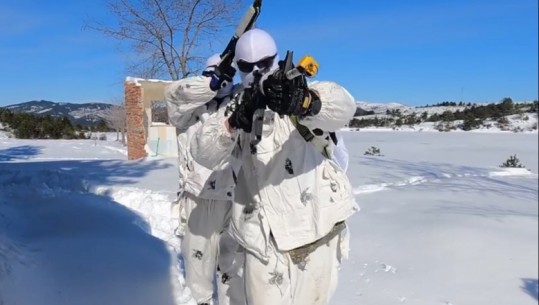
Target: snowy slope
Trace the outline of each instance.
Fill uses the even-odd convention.
[[[351,156],[349,173],[361,211],[350,220],[351,240],[350,258],[343,263],[339,285],[331,305],[367,304],[470,305],[537,304],[538,258],[538,143],[537,134],[486,133],[434,133],[368,132],[343,132]],[[113,141],[69,140],[23,140],[0,138],[0,304],[109,305],[116,304],[193,304],[189,290],[184,286],[177,240],[172,233],[175,221],[169,213],[176,189],[176,160],[155,158],[142,161],[126,161],[125,149]],[[497,166],[515,153],[527,169],[502,169]],[[378,157],[363,155],[370,146],[378,146],[384,156]]]

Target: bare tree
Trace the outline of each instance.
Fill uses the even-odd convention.
[[[105,109],[102,113],[102,117],[105,121],[108,127],[114,129],[117,134],[117,141],[119,141],[119,135],[121,132],[121,143],[125,146],[126,118],[126,113],[123,102],[119,105],[113,105],[109,108]]]
[[[238,21],[240,14],[241,0],[108,0],[107,7],[116,18],[117,23],[113,25],[92,21],[86,22],[87,28],[101,32],[122,42],[128,42],[132,52],[137,55],[128,68],[128,72],[138,77],[147,78],[156,78],[168,76],[173,80],[177,80],[199,72],[203,61],[210,55],[207,51],[212,49],[212,44],[221,32],[228,29]],[[227,37],[221,36],[218,45],[224,47]]]

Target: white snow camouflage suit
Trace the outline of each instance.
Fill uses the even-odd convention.
[[[244,305],[244,285],[241,276],[241,268],[243,264],[243,255],[239,246],[227,233],[225,229],[228,225],[235,183],[232,168],[212,171],[197,163],[190,154],[189,143],[195,132],[209,116],[219,111],[223,111],[230,98],[231,88],[222,89],[217,94],[209,89],[210,77],[197,76],[172,82],[165,90],[165,95],[170,123],[177,127],[178,139],[180,189],[176,214],[179,213],[180,223],[177,234],[184,237],[181,245],[186,275],[186,283],[198,304],[213,304],[213,282],[217,268],[217,294],[220,305],[237,304]]]
[[[294,304],[327,305],[337,285],[337,274],[341,259],[348,253],[347,230],[343,229],[344,221],[359,209],[354,199],[350,183],[344,171],[331,159],[324,157],[319,149],[302,137],[288,116],[281,117],[270,110],[265,110],[262,141],[257,146],[257,154],[252,154],[249,148],[251,135],[240,130],[229,132],[225,125],[225,118],[223,114],[209,118],[197,131],[191,143],[191,152],[197,162],[211,168],[217,169],[230,166],[229,162],[241,161],[241,169],[235,173],[237,183],[232,209],[231,234],[246,250],[244,271],[247,305]],[[323,130],[324,134],[318,137],[321,141],[331,141],[328,133],[344,127],[352,118],[355,108],[354,99],[344,88],[333,82],[316,82],[309,87],[318,92],[322,103],[322,109],[316,116],[302,118],[299,122],[312,130],[316,128]]]

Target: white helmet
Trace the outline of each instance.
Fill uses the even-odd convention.
[[[235,52],[235,56],[234,60],[244,87],[247,88],[251,86],[254,80],[254,74],[258,73],[262,75],[272,72],[278,68],[278,63],[279,59],[275,42],[271,36],[266,32],[260,29],[255,28],[244,33],[239,39],[236,45]]]
[[[220,55],[221,54],[218,53],[214,54],[207,59],[204,71],[214,71],[215,69],[219,64],[221,60]]]
[[[209,57],[206,62],[206,66],[204,70],[203,75],[205,75],[204,71],[205,72],[213,72],[219,64],[221,62],[221,58],[219,53],[216,53]],[[233,86],[232,82],[223,82],[222,88],[218,90],[216,96],[217,98],[221,98],[230,95],[232,91]]]

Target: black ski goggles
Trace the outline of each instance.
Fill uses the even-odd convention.
[[[272,67],[276,56],[278,54],[274,54],[274,55],[266,57],[256,62],[252,63],[246,61],[242,59],[238,60],[236,63],[239,70],[244,73],[248,73],[252,72],[255,66],[255,65],[260,69],[264,70],[268,69]]]
[[[217,69],[217,65],[214,65],[206,67],[206,71],[205,69],[202,73],[202,75],[206,77],[211,77],[214,73],[215,75],[215,69]],[[208,70],[211,68],[213,68],[212,70]]]

